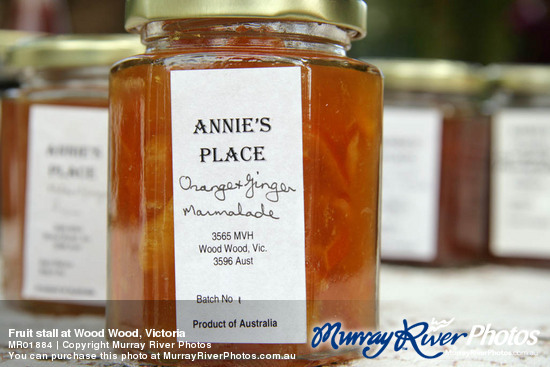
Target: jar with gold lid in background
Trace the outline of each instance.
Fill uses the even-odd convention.
[[[381,255],[383,261],[443,266],[471,264],[483,261],[487,256],[490,117],[484,101],[488,85],[479,67],[460,62],[444,60],[386,59],[368,59],[380,67],[385,79],[384,102],[384,128]]]
[[[175,357],[155,362],[176,363],[178,353],[191,351],[183,342],[212,342],[209,352],[262,353],[290,353],[299,360],[277,361],[270,364],[309,365],[357,357],[360,347],[335,350],[326,343],[312,345],[315,327],[339,320],[345,330],[367,330],[376,327],[377,301],[379,161],[381,139],[382,81],[377,68],[345,56],[351,40],[364,37],[366,26],[366,4],[361,0],[296,2],[276,1],[231,2],[216,0],[178,2],[163,0],[128,0],[126,29],[141,34],[147,53],[118,62],[112,69],[110,91],[111,135],[110,240],[110,302],[107,308],[108,327],[131,331],[137,329],[146,342],[164,341],[172,348],[146,346],[148,355],[171,351]],[[148,334],[146,330],[185,331],[185,339],[175,334],[159,338]],[[131,338],[115,338],[125,342],[138,341]],[[254,362],[227,360],[227,364]]]
[[[497,86],[495,101],[498,107],[494,120],[492,136],[490,251],[493,260],[513,264],[550,266],[550,65],[524,65],[504,64],[489,66],[488,73]]]
[[[138,39],[129,35],[65,35],[40,37],[17,44],[7,53],[7,63],[20,70],[21,86],[14,98],[2,102],[11,104],[10,113],[5,116],[1,143],[3,153],[10,152],[9,159],[3,159],[2,173],[10,184],[2,186],[2,197],[11,199],[2,203],[2,235],[5,298],[33,311],[62,312],[101,311],[104,306],[106,295],[107,189],[108,139],[108,71],[114,62],[124,57],[141,52],[143,48]]]

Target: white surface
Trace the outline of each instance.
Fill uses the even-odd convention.
[[[434,360],[423,359],[411,350],[395,352],[391,350],[386,351],[376,361],[375,366],[451,366],[456,367],[499,366],[549,366],[550,356],[550,270],[493,266],[486,266],[457,269],[432,269],[390,266],[383,266],[381,274],[381,329],[386,330],[402,329],[402,319],[406,318],[410,322],[431,321],[434,317],[437,321],[455,319],[445,330],[453,332],[470,332],[473,325],[488,324],[497,331],[515,328],[541,331],[537,344],[531,347],[499,346],[459,343],[454,346],[428,349],[435,351],[446,351],[444,355]],[[351,365],[355,366],[368,366],[370,361],[358,360]],[[537,353],[533,356],[504,354],[522,352]]]
[[[405,317],[409,322],[431,321],[432,317],[439,321],[455,318],[454,322],[448,327],[448,331],[470,331],[473,325],[490,323],[495,330],[512,329],[536,329],[541,331],[536,345],[519,347],[503,346],[493,348],[476,344],[457,343],[453,346],[429,348],[431,352],[443,351],[447,353],[435,360],[427,360],[420,357],[412,350],[395,351],[390,347],[374,360],[361,359],[348,364],[355,367],[364,366],[398,367],[405,366],[468,367],[505,366],[527,366],[548,367],[550,356],[550,270],[491,266],[487,266],[458,269],[429,269],[383,265],[381,272],[381,330],[396,330],[402,327],[402,321]],[[54,320],[46,316],[34,316],[7,309],[3,304],[0,313],[0,364],[19,366],[8,359],[7,336],[5,330],[16,325],[38,328]],[[102,328],[104,319],[97,317],[55,318],[58,328],[73,327]],[[96,366],[126,366],[121,364],[97,361],[44,362],[28,363],[24,366],[73,366],[77,365]],[[503,354],[522,351],[537,353],[533,356],[507,355]],[[138,366],[137,362],[127,366]]]

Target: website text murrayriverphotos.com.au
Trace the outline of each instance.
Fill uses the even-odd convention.
[[[5,331],[9,340],[8,358],[12,360],[106,360],[113,361],[144,360],[187,360],[191,361],[206,360],[292,360],[300,357],[293,354],[243,353],[226,351],[220,352],[213,348],[214,343],[186,341],[184,330],[124,330],[112,329],[88,330],[83,328],[61,329],[17,329],[11,328]],[[482,354],[496,356],[521,355],[535,355],[536,353],[524,348],[537,345],[540,330],[528,330],[517,328],[495,330],[490,324],[473,325],[469,331],[447,331],[454,320],[410,323],[404,318],[401,328],[390,331],[346,331],[339,322],[329,323],[314,327],[308,342],[313,350],[322,346],[336,350],[348,348],[359,349],[364,358],[371,359],[387,353],[414,353],[426,359],[435,359],[444,355],[460,357],[471,357]],[[451,346],[460,346],[467,348],[456,349]],[[474,348],[483,346],[483,351]]]

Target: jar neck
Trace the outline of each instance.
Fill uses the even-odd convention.
[[[208,49],[209,51],[224,50],[247,52],[254,50],[271,52],[275,51],[282,52],[303,51],[317,53],[332,54],[338,56],[345,56],[350,47],[352,34],[348,31],[334,25],[311,22],[276,21],[261,19],[191,19],[187,20],[154,21],[147,24],[141,30],[142,42],[147,46],[147,52],[158,52],[169,51],[190,52]]]

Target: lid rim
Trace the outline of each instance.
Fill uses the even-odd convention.
[[[414,90],[432,93],[460,93],[473,94],[481,92],[488,86],[488,81],[480,65],[468,63],[462,61],[439,59],[384,59],[370,58],[363,60],[373,64],[380,68],[385,80],[385,85],[388,89],[395,90]]]
[[[144,52],[145,48],[141,43],[138,36],[126,34],[76,34],[74,35],[55,35],[39,37],[16,45],[9,50],[6,56],[6,64],[15,68],[24,68],[28,67],[43,68],[102,66],[109,66],[123,58]]]
[[[267,19],[276,20],[317,22],[331,24],[357,32],[353,39],[363,38],[367,32],[367,5],[364,0],[282,0],[266,2],[257,0],[242,0],[238,2],[233,2],[225,0],[189,0],[185,2],[170,0],[126,0],[126,18],[125,27],[127,31],[135,33],[140,32],[141,28],[148,22],[175,19],[206,18]]]
[[[501,89],[509,91],[518,94],[539,94],[550,95],[550,65],[546,64],[494,64],[489,66],[487,72],[489,76],[497,85]]]
[[[9,49],[18,43],[34,37],[38,37],[44,35],[44,33],[27,31],[11,30],[6,30],[2,29],[0,32],[0,64],[4,64],[6,55]]]

